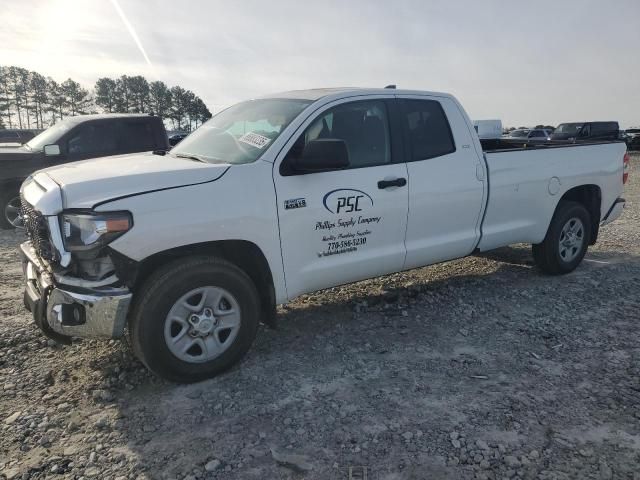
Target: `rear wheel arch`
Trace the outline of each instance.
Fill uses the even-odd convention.
[[[601,189],[598,185],[592,184],[586,184],[584,185],[576,186],[565,192],[558,202],[554,211],[555,214],[562,202],[572,201],[583,205],[589,213],[591,221],[590,240],[589,245],[594,245],[597,240],[602,213],[601,210],[602,194]]]
[[[181,246],[154,254],[141,261],[137,266],[135,274],[128,279],[129,286],[135,291],[141,287],[149,276],[163,266],[178,259],[196,256],[214,256],[225,260],[235,265],[246,273],[254,283],[261,299],[261,307],[262,321],[270,327],[275,327],[276,314],[275,307],[275,288],[271,269],[263,252],[255,243],[244,240],[221,240]]]
[[[584,205],[572,200],[562,200],[555,211],[546,235],[542,242],[532,245],[532,250],[534,261],[543,272],[554,275],[565,274],[574,270],[581,262],[587,251],[590,240],[591,215]]]

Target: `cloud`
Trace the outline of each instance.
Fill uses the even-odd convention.
[[[125,14],[119,4],[117,0],[111,0],[111,2],[138,48],[149,66],[153,66],[135,30],[127,18]]]
[[[640,95],[635,94],[640,73],[640,56],[632,54],[640,41],[640,32],[634,22],[640,17],[640,1],[620,0],[614,8],[600,0],[541,1],[534,3],[506,3],[496,0],[465,2],[402,0],[395,2],[325,0],[320,5],[290,0],[227,2],[192,0],[181,4],[160,0],[119,0],[131,30],[108,1],[51,0],[45,4],[33,0],[5,4],[0,39],[3,63],[14,63],[61,79],[72,77],[91,85],[99,77],[139,74],[193,90],[215,109],[244,99],[276,91],[311,87],[350,86],[378,87],[393,83],[398,87],[451,92],[457,96],[473,118],[501,118],[507,126],[589,119],[617,119],[625,126],[640,124]]]

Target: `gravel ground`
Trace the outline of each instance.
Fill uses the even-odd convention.
[[[640,314],[640,178],[632,176],[625,195],[630,204],[622,218],[601,231],[601,238],[575,273],[561,277],[542,276],[533,266],[529,247],[519,246],[305,296],[280,311],[280,330],[261,330],[253,349],[243,363],[219,378],[189,386],[177,386],[154,378],[135,360],[125,342],[78,341],[69,347],[58,346],[41,335],[22,306],[21,271],[16,250],[20,234],[0,233],[0,478],[192,479],[342,478],[367,479],[473,479],[533,478],[546,479],[640,479],[640,337],[636,329]],[[634,156],[633,166],[640,173],[640,156]]]

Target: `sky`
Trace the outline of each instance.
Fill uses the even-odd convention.
[[[501,119],[506,127],[590,120],[618,120],[623,127],[640,126],[640,0],[540,0],[527,2],[488,0],[299,1],[131,0],[0,0],[0,65],[18,65],[62,81],[70,77],[91,88],[100,76],[140,75],[189,89],[201,97],[213,112],[242,100],[284,90],[340,86],[381,87],[392,83],[404,88],[454,93],[473,119]]]

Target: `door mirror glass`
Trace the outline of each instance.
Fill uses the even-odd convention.
[[[349,167],[349,156],[347,146],[345,141],[340,139],[324,138],[326,139],[317,139],[309,142],[305,147],[300,158],[295,159],[293,166],[296,171],[301,172],[315,172],[319,171],[340,169]]]
[[[49,145],[45,145],[43,150],[45,155],[48,156],[56,156],[60,155],[60,149],[59,145],[55,144],[51,144]]]

